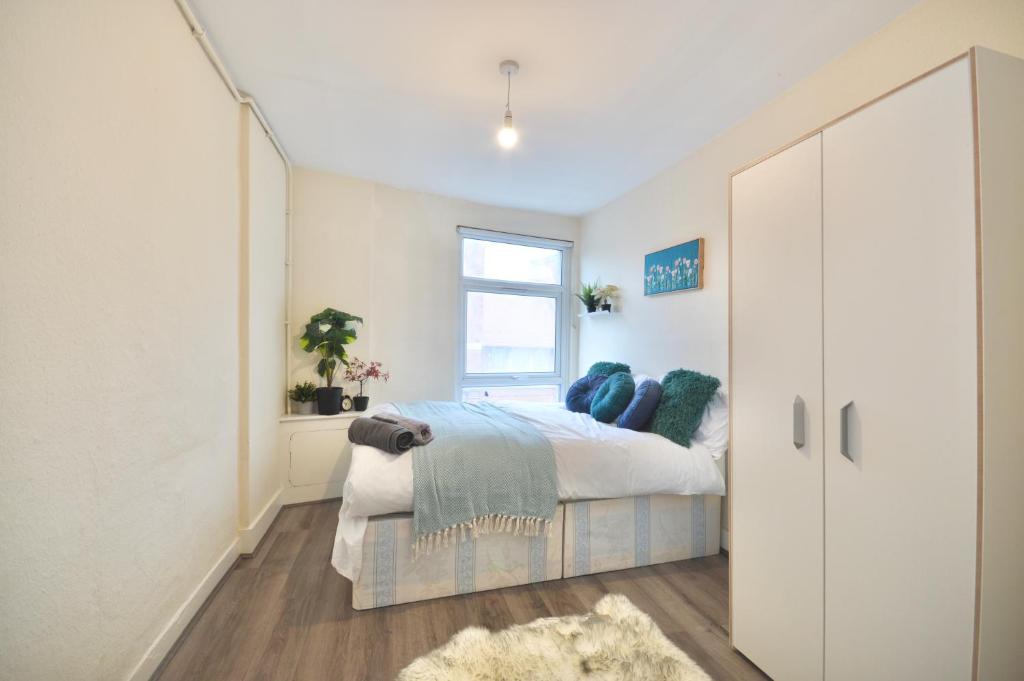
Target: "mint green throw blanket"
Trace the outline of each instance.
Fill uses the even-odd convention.
[[[551,444],[533,425],[489,403],[469,403],[426,401],[395,404],[401,414],[429,423],[434,435],[433,441],[409,452],[412,457],[414,490],[413,522],[414,536],[413,557],[460,540],[492,532],[507,532],[519,535],[536,536],[548,532],[558,502],[554,454]]]

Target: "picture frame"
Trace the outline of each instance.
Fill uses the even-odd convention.
[[[703,276],[705,252],[704,239],[701,237],[644,255],[644,268],[643,279],[645,296],[658,295],[675,292],[701,290],[705,281]]]

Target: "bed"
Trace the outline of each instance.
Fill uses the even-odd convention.
[[[354,445],[351,466],[345,484],[332,562],[336,569],[353,582],[353,607],[363,609],[713,554],[719,551],[721,496],[725,494],[725,483],[717,460],[724,452],[723,443],[699,438],[686,449],[659,435],[617,428],[554,404],[500,403],[501,409],[535,427],[551,444],[554,455],[559,503],[548,532],[530,536],[496,533],[456,542],[412,559],[413,452],[395,456],[369,446]],[[396,406],[384,403],[369,412],[397,413]]]

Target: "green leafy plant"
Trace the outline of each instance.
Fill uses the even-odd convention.
[[[601,300],[597,292],[600,287],[599,281],[591,283],[585,283],[581,285],[580,292],[575,294],[578,299],[589,309],[593,308],[600,304]]]
[[[321,312],[312,316],[300,340],[300,347],[308,353],[317,352],[320,356],[316,369],[317,374],[325,379],[328,387],[332,387],[337,372],[342,365],[349,366],[345,346],[356,340],[357,334],[352,324],[363,322],[362,318],[330,308],[326,308]]]
[[[288,391],[288,397],[295,402],[304,403],[316,400],[316,386],[313,382],[307,381],[306,382],[298,383],[293,388]]]

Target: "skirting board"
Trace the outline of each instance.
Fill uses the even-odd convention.
[[[207,599],[237,560],[239,553],[239,541],[236,537],[173,616],[144,655],[142,659],[128,677],[128,681],[148,681],[177,641],[195,615],[205,603]]]
[[[252,523],[247,527],[239,529],[239,552],[243,555],[251,554],[264,536],[281,509],[283,489],[279,489],[266,504]]]

